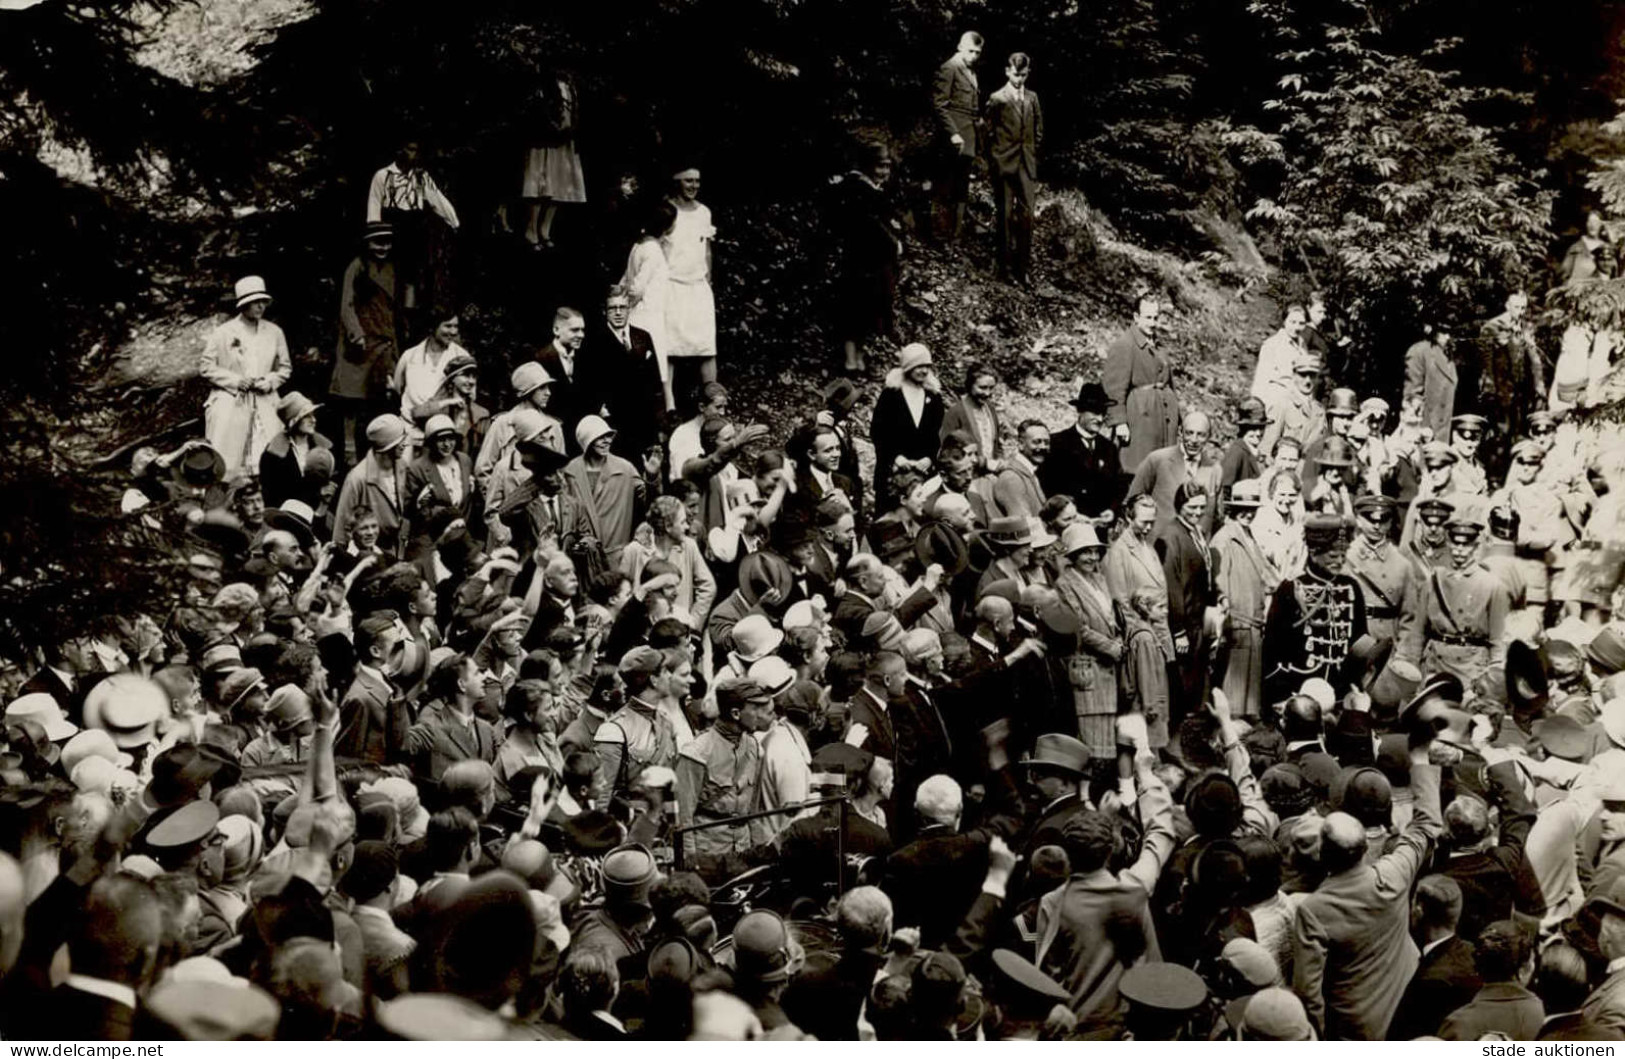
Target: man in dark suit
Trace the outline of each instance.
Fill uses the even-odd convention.
[[[1475,944],[1480,934],[1491,922],[1511,918],[1515,909],[1538,919],[1546,912],[1544,898],[1524,855],[1525,844],[1536,818],[1537,807],[1524,793],[1515,764],[1506,760],[1486,769],[1485,779],[1500,816],[1498,835],[1491,829],[1490,807],[1485,800],[1471,793],[1460,794],[1445,807],[1445,819],[1449,834],[1449,860],[1443,871],[1460,886],[1464,902],[1457,933]]]
[[[1412,930],[1423,953],[1388,1030],[1389,1040],[1412,1040],[1420,1036],[1435,1036],[1446,1015],[1470,1001],[1482,985],[1474,965],[1474,947],[1455,933],[1464,902],[1461,889],[1449,876],[1434,874],[1420,879],[1412,905]]]
[[[977,145],[978,82],[973,68],[983,49],[983,38],[976,32],[968,31],[961,35],[957,52],[937,70],[933,88],[933,107],[939,131],[946,141],[942,149],[943,167],[939,178],[937,214],[934,227],[939,237],[957,241],[960,234]]]
[[[629,295],[619,286],[612,288],[605,301],[605,323],[589,341],[579,369],[578,387],[582,395],[582,405],[591,412],[605,415],[618,432],[611,451],[640,466],[643,451],[656,442],[665,406],[658,361],[650,333],[629,324]]]
[[[859,1040],[858,1017],[880,971],[887,961],[886,949],[892,935],[892,904],[885,894],[872,886],[854,888],[841,896],[836,912],[836,927],[841,943],[837,950],[812,954],[784,992],[781,1004],[793,1024],[820,1040]]]
[[[811,529],[817,525],[820,505],[837,494],[855,511],[857,497],[862,496],[857,482],[839,470],[842,454],[841,438],[833,427],[814,424],[792,441],[792,454],[797,460],[795,481],[797,489],[785,499],[780,519],[775,525],[775,531],[793,526]],[[854,513],[852,525],[856,526]]]
[[[556,312],[553,323],[553,340],[536,353],[534,359],[545,367],[553,380],[551,398],[547,410],[561,421],[567,449],[572,455],[580,451],[574,439],[575,427],[584,415],[595,413],[597,409],[589,405],[590,399],[583,387],[583,380],[578,378],[578,357],[586,337],[586,325],[583,315],[573,308],[561,307]]]
[[[1025,88],[1031,65],[1028,55],[1018,52],[1011,55],[1006,68],[1007,84],[992,94],[985,109],[991,176],[995,185],[999,273],[1002,278],[1026,285],[1030,262],[1037,154],[1043,140],[1043,121],[1038,96]]]
[[[138,1003],[137,990],[146,984],[153,970],[164,931],[162,908],[150,884],[132,875],[110,874],[86,890],[82,905],[70,912],[67,943],[71,970],[66,981],[45,993],[29,997],[8,992],[8,1037],[25,1040],[60,1038],[65,1034],[75,1039],[108,1041],[129,1040]]]
[[[976,898],[988,871],[990,842],[995,835],[1009,841],[1018,825],[1019,817],[1001,812],[988,813],[986,825],[962,834],[959,830],[964,807],[960,785],[948,775],[939,774],[924,781],[916,793],[915,808],[921,827],[915,840],[888,856],[882,887],[894,902],[897,923],[920,928],[922,949],[937,949],[950,940]],[[989,804],[1008,808],[1011,791],[1007,770],[989,778]]]
[[[906,664],[900,655],[889,651],[878,651],[871,658],[867,667],[865,683],[850,700],[850,723],[853,729],[862,724],[865,733],[861,740],[854,739],[849,728],[848,741],[877,756],[895,762],[897,758],[897,731],[892,715],[893,707],[903,695],[907,684]]]
[[[48,694],[58,703],[67,719],[77,724],[83,723],[83,704],[89,688],[95,681],[91,674],[102,671],[94,651],[93,643],[89,638],[75,637],[46,650],[46,664],[26,681],[17,692],[17,697],[38,693]]]
[[[1077,421],[1071,426],[1051,433],[1048,455],[1038,469],[1039,482],[1047,496],[1064,495],[1072,498],[1080,514],[1094,519],[1111,510],[1122,500],[1122,485],[1117,447],[1103,431],[1104,418],[1108,405],[1106,393],[1099,383],[1083,383],[1072,405],[1077,411]]]
[[[355,675],[340,704],[339,731],[335,740],[335,753],[340,756],[360,759],[381,765],[393,762],[409,725],[405,702],[397,697],[384,673],[385,663],[400,637],[397,630],[398,616],[395,611],[380,611],[358,622],[355,632],[357,660]]]

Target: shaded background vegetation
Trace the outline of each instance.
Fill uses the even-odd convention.
[[[339,276],[359,229],[366,181],[405,136],[417,138],[464,219],[466,330],[498,359],[517,357],[543,338],[555,303],[593,303],[613,268],[582,269],[571,262],[616,260],[587,210],[560,218],[568,255],[532,255],[497,225],[556,73],[573,73],[583,102],[578,142],[596,203],[626,170],[656,188],[675,164],[698,163],[721,221],[719,311],[726,349],[773,364],[828,345],[822,313],[828,274],[821,215],[829,177],[846,169],[859,138],[884,138],[899,150],[898,197],[908,207],[929,175],[929,77],[967,26],[989,38],[980,76],[984,93],[998,86],[1005,54],[1028,51],[1047,116],[1042,179],[1077,189],[1129,238],[1191,256],[1234,249],[1230,236],[1255,238],[1283,295],[1326,287],[1381,385],[1423,320],[1467,321],[1493,312],[1508,285],[1544,286],[1550,256],[1606,191],[1586,177],[1618,154],[1613,101],[1625,92],[1617,57],[1625,0],[1575,4],[1507,0],[991,0],[626,0],[613,4],[543,4],[505,0],[439,6],[421,19],[389,0],[313,0],[313,12],[258,48],[249,73],[217,83],[189,84],[134,61],[142,8],[127,0],[48,1],[0,16],[0,197],[11,252],[0,256],[0,340],[15,355],[0,379],[0,491],[14,499],[0,533],[0,624],[29,614],[42,582],[15,575],[43,567],[87,572],[67,590],[52,577],[50,616],[72,627],[104,612],[107,592],[136,603],[163,582],[71,558],[94,556],[110,502],[45,428],[109,406],[137,422],[155,395],[115,395],[100,387],[108,358],[143,319],[217,312],[233,277],[252,270],[268,277],[307,391],[323,389]]]

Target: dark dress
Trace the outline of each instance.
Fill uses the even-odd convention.
[[[858,340],[892,334],[895,324],[894,302],[898,277],[898,243],[894,233],[895,213],[885,191],[857,172],[851,172],[836,187],[835,219],[839,243],[838,294],[834,302],[838,316],[838,328],[842,338]]]
[[[908,459],[934,458],[939,446],[940,428],[946,410],[940,395],[928,391],[919,423],[914,422],[900,387],[885,386],[876,401],[870,434],[876,452],[875,489],[877,511],[889,511],[897,505],[889,490],[889,483],[895,458],[900,455]]]

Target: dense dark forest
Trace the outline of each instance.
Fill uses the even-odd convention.
[[[106,497],[51,444],[52,426],[107,396],[95,385],[102,362],[136,322],[165,314],[214,312],[236,274],[261,272],[278,293],[280,318],[296,350],[330,348],[335,279],[355,244],[367,178],[404,139],[418,140],[477,244],[466,323],[503,357],[536,338],[557,301],[596,298],[604,276],[520,259],[495,233],[529,133],[549,120],[557,77],[573,77],[583,103],[577,138],[596,200],[612,196],[623,174],[657,187],[677,163],[704,168],[707,200],[727,206],[722,324],[765,357],[812,334],[825,276],[819,196],[860,143],[883,139],[899,153],[899,195],[926,179],[929,75],[967,27],[988,38],[987,82],[1013,50],[1029,52],[1046,109],[1043,180],[1079,190],[1131,239],[1193,255],[1217,249],[1215,231],[1246,231],[1288,289],[1323,288],[1342,306],[1349,333],[1396,356],[1421,324],[1482,319],[1513,285],[1545,290],[1553,257],[1588,208],[1609,203],[1607,172],[1623,141],[1606,127],[1624,87],[1617,58],[1625,3],[1408,0],[634,0],[612,5],[493,2],[416,9],[377,0],[315,0],[313,13],[262,45],[247,76],[193,87],[136,62],[139,9],[128,0],[47,1],[0,13],[0,204],[9,220],[0,278],[11,308],[0,319],[11,368],[0,379],[6,445],[0,487],[11,498],[0,534],[3,621],[50,611],[72,628],[108,611],[100,554],[109,532]],[[125,571],[143,568],[139,539],[106,544]],[[34,569],[79,570],[88,577],[32,578]],[[596,232],[561,225],[589,253]]]

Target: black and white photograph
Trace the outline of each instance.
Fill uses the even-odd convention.
[[[1625,1037],[1625,0],[642,0],[421,5],[383,0],[0,0],[0,597],[0,1041],[42,1044],[228,1041],[1449,1041],[1492,1055],[1609,1055]]]

